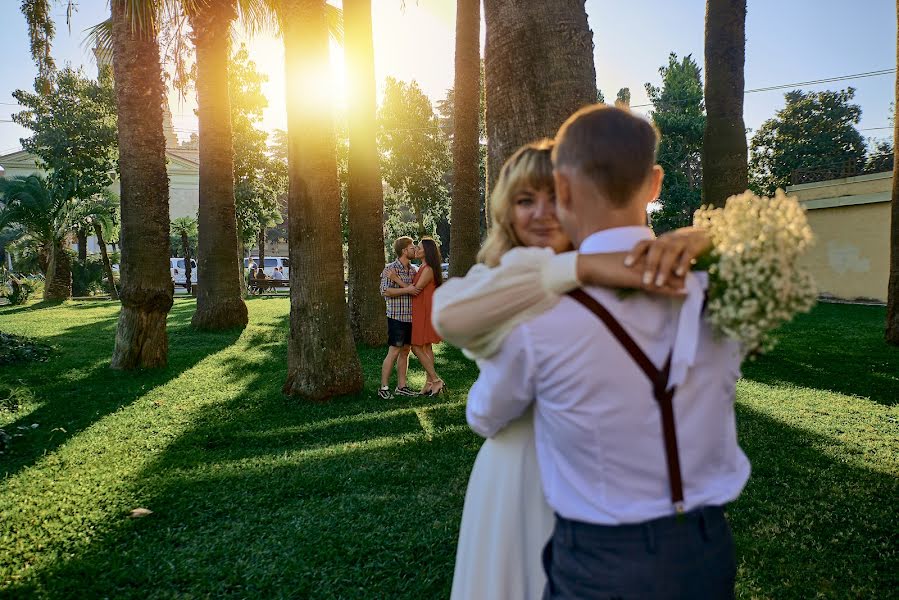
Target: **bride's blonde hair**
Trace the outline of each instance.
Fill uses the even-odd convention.
[[[554,189],[553,171],[551,154],[555,142],[549,139],[543,139],[522,146],[507,160],[501,169],[492,191],[490,204],[492,224],[487,237],[478,255],[478,261],[492,267],[498,265],[503,255],[510,249],[523,245],[516,235],[512,226],[514,206],[513,198],[522,188],[530,188],[537,191]]]

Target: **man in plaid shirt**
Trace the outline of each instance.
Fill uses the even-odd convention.
[[[397,259],[385,267],[381,274],[380,291],[385,300],[387,312],[389,350],[382,366],[381,385],[378,393],[380,398],[387,399],[392,397],[388,383],[389,378],[395,362],[397,373],[397,386],[394,391],[397,395],[416,396],[416,392],[407,387],[407,374],[409,355],[411,347],[412,321],[411,297],[420,292],[411,284],[417,269],[411,262],[417,252],[412,238],[403,235],[394,242],[394,249]],[[388,271],[393,271],[404,282],[405,286],[400,286],[388,277]]]

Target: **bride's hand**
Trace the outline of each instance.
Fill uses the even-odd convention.
[[[644,240],[635,245],[625,260],[625,265],[642,271],[641,287],[645,289],[660,288],[669,284],[673,278],[683,280],[697,258],[711,248],[711,241],[705,230],[695,227],[684,227],[666,233],[653,240]]]
[[[653,281],[649,286],[642,283],[642,275],[645,256],[641,255],[631,267],[625,266],[625,259],[629,254],[622,252],[605,254],[579,254],[577,258],[577,278],[582,284],[629,289],[641,289],[654,294],[669,296],[680,297],[684,295],[684,277],[680,277],[674,274],[670,274],[661,286],[655,286]]]

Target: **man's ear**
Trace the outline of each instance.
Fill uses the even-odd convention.
[[[571,200],[571,183],[568,174],[559,169],[553,169],[553,175],[555,186],[555,196],[557,206],[565,210],[570,210]]]

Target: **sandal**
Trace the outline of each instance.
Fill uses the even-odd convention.
[[[427,380],[425,385],[421,390],[418,395],[430,395],[432,388],[432,386],[437,382],[435,381]]]
[[[438,378],[434,383],[433,381],[433,386],[430,391],[429,396],[434,397],[439,395],[444,392],[445,388],[445,382],[441,379]]]

